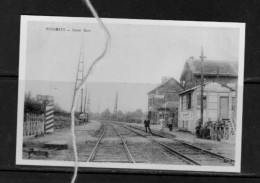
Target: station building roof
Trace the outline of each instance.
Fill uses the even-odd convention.
[[[203,72],[205,76],[210,76],[210,75],[215,76],[217,75],[217,71],[219,68],[219,76],[224,76],[237,77],[238,75],[238,62],[234,61],[226,61],[210,60],[206,60],[206,58],[203,62]],[[187,59],[181,75],[180,80],[184,80],[185,75],[188,69],[189,70],[194,74],[197,75],[201,75],[201,63],[202,63],[200,59],[196,59],[191,58]]]

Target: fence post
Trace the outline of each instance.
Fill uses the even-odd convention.
[[[44,132],[44,116],[43,114],[38,116],[39,115],[26,113],[25,115],[26,117],[26,121],[23,122],[23,136],[36,135],[43,134]]]

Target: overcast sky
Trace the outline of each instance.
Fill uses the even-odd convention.
[[[110,51],[94,71],[88,81],[91,82],[110,82],[133,83],[146,83],[159,84],[163,76],[173,77],[179,81],[182,70],[185,63],[186,59],[192,56],[199,58],[202,45],[204,48],[204,53],[207,59],[216,60],[221,60],[238,61],[239,41],[239,29],[235,28],[187,26],[148,25],[120,24],[106,24],[112,39]],[[76,77],[77,66],[79,58],[80,48],[84,41],[85,72],[93,60],[101,53],[104,48],[105,38],[97,24],[89,23],[77,23],[37,22],[28,22],[26,61],[26,80],[36,80],[51,81],[54,83],[59,81],[74,82]],[[65,28],[67,30],[78,29],[82,29],[90,30],[90,32],[54,31],[49,31],[45,29],[53,27]]]
[[[238,29],[230,28],[216,28],[172,26],[140,25],[128,25],[106,24],[111,34],[112,40],[110,51],[89,79],[89,81],[96,82],[117,82],[150,83],[159,83],[162,76],[172,76],[179,80],[182,69],[186,59],[191,55],[198,59],[201,52],[201,46],[203,46],[205,55],[208,59],[217,60],[225,60],[238,61],[239,32]],[[104,37],[102,32],[96,24],[56,23],[30,22],[28,27],[27,58],[27,63],[26,78],[36,80],[44,80],[48,79],[66,81],[74,81],[79,57],[80,47],[84,40],[85,68],[86,71],[92,60],[99,55],[104,47]],[[60,27],[68,29],[77,28],[90,30],[90,32],[64,32],[46,31],[46,27]]]

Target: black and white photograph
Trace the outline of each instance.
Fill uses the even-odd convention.
[[[16,165],[65,166],[74,166],[75,159],[71,129],[73,125],[76,138],[77,156],[80,167],[158,170],[168,170],[214,172],[241,172],[242,127],[244,66],[245,23],[156,20],[115,19],[106,18],[102,19],[111,38],[110,44],[106,45],[106,37],[102,29],[94,18],[89,18],[38,16],[30,16],[22,15],[21,20],[17,127]],[[93,68],[93,61],[100,56],[106,47],[107,52]],[[83,88],[79,90],[89,69],[93,69],[88,76]],[[74,121],[70,115],[74,111]],[[77,105],[73,108],[75,101]]]

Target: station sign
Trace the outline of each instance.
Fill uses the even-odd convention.
[[[42,102],[45,101],[49,103],[49,102],[53,102],[54,101],[54,97],[53,96],[45,95],[37,95],[36,98],[38,102]]]

